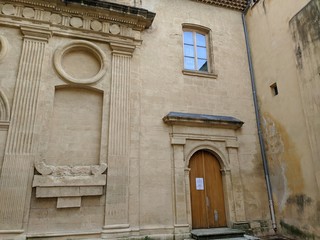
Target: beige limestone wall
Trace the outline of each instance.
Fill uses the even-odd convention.
[[[172,238],[175,231],[181,227],[184,234],[189,234],[190,222],[188,208],[188,196],[184,199],[175,198],[175,187],[179,184],[181,192],[187,192],[188,183],[183,179],[184,169],[189,166],[183,164],[192,150],[213,146],[210,150],[221,149],[221,158],[225,162],[224,170],[232,172],[225,179],[228,190],[225,194],[232,204],[229,204],[229,227],[234,222],[256,222],[256,226],[269,221],[269,211],[257,137],[248,66],[240,12],[184,0],[143,1],[141,6],[158,14],[150,28],[142,32],[142,44],[138,31],[115,25],[109,26],[101,19],[93,21],[78,17],[61,17],[58,13],[34,14],[39,18],[45,16],[53,32],[52,37],[47,31],[48,42],[42,43],[43,59],[33,134],[33,153],[51,167],[32,159],[30,169],[25,169],[24,176],[28,181],[25,185],[26,202],[20,206],[24,212],[22,230],[25,237],[75,238],[78,233],[80,238],[93,237],[109,238],[151,235]],[[101,196],[82,196],[80,208],[79,198],[67,199],[61,205],[59,197],[49,197],[53,189],[32,185],[34,179],[51,171],[58,177],[72,174],[74,165],[87,167],[77,169],[85,172],[88,165],[108,162],[107,181]],[[54,62],[56,50],[76,42],[80,39],[90,41],[105,54],[106,71],[101,80],[92,83],[74,82],[72,78],[64,76]],[[198,24],[211,29],[216,78],[183,75],[182,23]],[[12,107],[23,42],[21,30],[8,26],[24,16],[14,16],[16,7],[6,3],[1,21],[6,22],[6,27],[1,27],[0,36],[5,36],[9,43],[7,58],[0,62],[0,86]],[[165,124],[162,118],[171,111],[232,116],[245,122],[240,130],[185,127],[172,127]],[[67,54],[61,66],[74,78],[90,77],[98,68],[94,58],[80,46]],[[171,134],[175,131],[186,134],[196,139],[188,140],[185,146],[174,145]],[[33,20],[24,19],[26,24],[39,23],[33,17],[32,9],[28,8],[22,13]],[[75,91],[84,95],[92,90],[94,97],[84,102],[85,97],[77,102]],[[66,195],[78,189],[53,186],[54,190]],[[0,131],[0,143],[6,145],[6,131]],[[182,177],[175,169],[177,163],[182,164]],[[13,230],[13,224],[1,223],[6,224],[4,230]],[[120,1],[125,4],[141,3],[141,1]],[[176,224],[179,217],[186,221],[181,225]],[[87,147],[94,148],[93,152],[86,154]],[[182,209],[183,214],[176,216],[177,209]],[[61,97],[61,90],[71,94]],[[66,157],[68,150],[73,150],[70,158]],[[93,115],[84,120],[86,112]],[[0,146],[0,165],[3,160]],[[79,110],[75,109],[76,103],[80,103]],[[91,142],[86,145],[86,140],[93,138]],[[41,192],[46,198],[38,197]],[[69,209],[67,204],[74,204]],[[33,79],[26,76],[24,80]]]
[[[314,51],[303,57],[306,61],[304,67],[303,73],[299,75],[299,63],[296,59],[297,47],[298,42],[294,42],[293,35],[299,36],[297,30],[290,28],[289,21],[307,5],[308,0],[294,1],[287,0],[281,1],[261,0],[250,9],[246,17],[248,28],[259,102],[262,116],[262,122],[266,145],[267,154],[269,162],[274,199],[276,204],[277,221],[281,223],[278,228],[289,232],[295,227],[308,234],[319,234],[319,183],[316,178],[320,174],[317,163],[319,155],[315,157],[313,149],[319,148],[318,140],[319,128],[313,124],[313,129],[308,129],[311,120],[306,111],[314,117],[319,118],[318,110],[308,108],[311,105],[318,106],[317,96],[319,91],[319,85],[306,89],[304,79],[311,79],[302,76],[317,76],[312,68],[316,71],[318,61],[312,62],[312,59],[318,59],[318,52]],[[276,82],[279,94],[275,97],[270,86]],[[313,31],[311,27],[304,26],[304,32]],[[316,17],[312,17],[309,13],[304,13],[309,17],[316,21]],[[306,21],[300,18],[301,24]],[[315,46],[311,41],[310,46]],[[313,101],[308,101],[312,97]],[[320,1],[312,1],[315,3]],[[311,8],[316,11],[316,8]]]
[[[154,23],[142,36],[144,40],[141,48],[137,49],[141,54],[140,72],[141,76],[141,114],[142,118],[141,135],[141,189],[141,222],[147,226],[160,220],[164,226],[169,226],[171,222],[172,203],[170,199],[163,196],[170,194],[171,188],[172,151],[169,146],[168,137],[170,129],[161,122],[161,118],[170,111],[175,111],[221,115],[230,115],[236,117],[245,122],[244,126],[237,133],[240,145],[239,149],[240,173],[244,188],[245,208],[247,220],[263,219],[268,220],[267,200],[258,144],[247,59],[241,17],[241,13],[229,10],[188,1],[145,1],[141,6],[157,13]],[[193,23],[208,27],[212,30],[212,38],[215,68],[218,75],[217,79],[182,75],[183,64],[182,31],[182,23]],[[163,217],[159,220],[158,209],[162,209]]]
[[[71,85],[60,76],[56,70],[53,63],[55,51],[59,48],[75,41],[72,39],[61,37],[50,38],[43,67],[43,77],[40,86],[38,115],[36,125],[36,129],[40,143],[37,149],[38,154],[45,160],[46,164],[57,166],[85,166],[94,165],[106,160],[106,141],[107,136],[102,129],[102,120],[107,126],[109,117],[110,83],[111,73],[109,67],[107,72],[101,81],[88,87]],[[57,198],[36,198],[36,192],[34,187],[31,195],[30,212],[26,223],[28,235],[35,236],[74,233],[81,229],[80,233],[87,233],[90,237],[100,233],[104,224],[105,192],[100,196],[93,196],[81,197],[81,208],[57,208]],[[74,68],[78,68],[77,79],[92,77],[98,68],[94,66],[86,70],[86,66],[96,64],[96,59],[91,59],[92,55],[79,51],[77,57],[67,56],[63,66],[71,76],[74,72]],[[105,44],[91,41],[106,53],[108,66],[110,66],[111,58],[109,47]],[[85,74],[79,74],[85,70]]]

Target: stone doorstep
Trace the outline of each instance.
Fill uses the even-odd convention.
[[[213,228],[211,229],[200,229],[192,230],[191,233],[192,238],[199,240],[219,239],[244,239],[248,239],[244,237],[245,232],[241,230],[228,228]]]

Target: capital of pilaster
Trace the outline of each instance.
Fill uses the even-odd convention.
[[[226,143],[226,148],[235,148],[235,149],[239,148],[239,144],[238,141],[234,140],[227,140]]]
[[[48,42],[49,38],[53,37],[52,36],[52,31],[48,30],[50,29],[45,27],[31,26],[23,26],[21,28],[22,34],[23,34],[25,39],[31,39],[35,40]]]
[[[174,145],[184,145],[186,144],[186,140],[185,138],[177,137],[172,137],[171,140],[171,144]]]
[[[112,54],[116,54],[123,55],[132,56],[135,49],[136,48],[135,45],[124,44],[120,43],[110,43],[110,47],[112,51]]]

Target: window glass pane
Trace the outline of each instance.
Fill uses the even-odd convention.
[[[194,58],[186,57],[184,59],[184,68],[187,69],[191,70],[195,70],[195,60]]]
[[[207,57],[206,48],[204,47],[197,47],[197,56],[198,58],[207,59]]]
[[[196,69],[200,71],[204,71],[208,72],[207,60],[199,59],[198,60],[198,69]]]
[[[201,46],[205,47],[206,45],[206,40],[205,35],[197,33],[196,34],[196,40],[197,46]]]
[[[191,44],[193,45],[194,44],[193,41],[193,33],[191,32],[184,32],[184,43]]]
[[[194,57],[194,46],[190,45],[184,45],[184,56]]]

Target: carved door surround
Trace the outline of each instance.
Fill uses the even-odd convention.
[[[173,159],[174,189],[173,193],[174,197],[175,215],[175,234],[185,236],[189,233],[192,228],[191,203],[190,195],[189,162],[192,156],[199,150],[206,150],[215,156],[219,161],[221,168],[227,224],[229,228],[236,222],[241,222],[246,220],[244,206],[243,189],[239,169],[238,150],[239,146],[237,138],[237,129],[241,128],[243,122],[235,118],[231,117],[197,114],[171,112],[162,119],[165,123],[171,126],[170,137],[173,150]]]
[[[102,0],[99,7],[74,3],[66,4],[61,1],[49,1],[45,2],[36,0],[26,2],[25,0],[18,0],[14,1],[2,1],[0,8],[0,17],[6,20],[1,23],[10,28],[20,27],[23,34],[24,45],[22,57],[35,59],[34,63],[27,68],[23,66],[25,60],[21,59],[21,65],[19,70],[14,101],[19,106],[13,107],[4,162],[0,182],[0,239],[3,234],[13,236],[25,236],[24,230],[26,226],[24,220],[29,211],[32,179],[34,187],[45,184],[39,194],[46,194],[50,197],[57,197],[54,192],[46,192],[46,187],[56,187],[59,191],[61,187],[80,186],[86,192],[87,186],[95,185],[99,187],[96,192],[98,195],[102,194],[101,187],[106,185],[105,175],[101,174],[106,170],[108,162],[108,190],[106,196],[105,225],[101,237],[108,237],[115,232],[130,232],[129,215],[129,200],[128,189],[129,185],[130,101],[130,70],[131,58],[136,46],[141,44],[141,32],[152,24],[155,14],[144,9],[117,5],[115,9],[112,3],[105,4]],[[106,151],[109,155],[99,165],[85,166],[80,170],[87,172],[90,176],[90,180],[84,178],[75,180],[70,177],[69,186],[64,186],[50,179],[58,169],[41,161],[40,155],[37,151],[38,138],[32,138],[37,114],[37,104],[32,105],[33,110],[26,122],[17,124],[19,113],[30,108],[29,103],[37,103],[39,86],[43,76],[42,71],[42,60],[48,57],[47,47],[50,43],[50,38],[56,37],[65,38],[67,43],[72,39],[80,39],[72,41],[70,45],[58,49],[57,60],[67,51],[69,46],[75,46],[89,50],[98,57],[103,55],[91,42],[93,41],[108,45],[111,50],[111,66],[104,66],[106,60],[102,57],[101,69],[93,79],[86,79],[78,82],[63,72],[58,72],[62,79],[68,84],[94,89],[96,84],[104,75],[106,69],[112,72],[110,82],[111,80],[109,118],[109,133],[108,138],[113,140],[108,145]],[[25,91],[34,92],[30,101],[19,101],[19,85],[23,82],[30,82],[28,71],[33,73],[37,80],[36,85],[29,84]],[[1,51],[0,60],[5,60],[6,47],[5,40],[1,38]],[[25,130],[21,127],[27,127],[31,137],[32,143],[22,141]],[[61,206],[72,207],[78,206],[79,202],[61,202]],[[33,173],[34,165],[40,174],[36,178]],[[36,53],[40,58],[34,57],[34,52],[28,50],[37,49]],[[41,176],[45,176],[47,183],[42,182]],[[9,113],[5,110],[6,116],[5,122],[9,117]],[[79,170],[66,167],[68,171]],[[23,173],[14,173],[23,168]],[[18,148],[24,151],[16,152]],[[17,147],[16,143],[23,143]],[[120,9],[123,13],[119,14]],[[117,201],[120,197],[121,202]],[[121,192],[121,196],[117,193]]]

